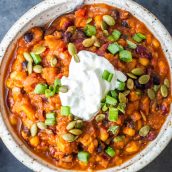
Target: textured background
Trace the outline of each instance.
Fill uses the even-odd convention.
[[[0,40],[2,39],[5,34],[8,30],[20,16],[22,16],[25,12],[36,4],[42,1],[40,0],[0,0],[0,19],[1,23],[0,30]],[[137,2],[141,4],[149,10],[159,18],[160,20],[165,26],[171,34],[172,36],[172,0],[134,0]],[[1,141],[0,142],[0,172],[32,172],[28,168],[24,167],[19,161],[14,158]],[[172,153],[172,141],[161,154],[161,155],[146,167],[139,172],[161,172],[163,171],[168,172],[172,171],[172,159],[171,161]]]

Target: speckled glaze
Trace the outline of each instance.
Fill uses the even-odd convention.
[[[19,38],[25,31],[34,26],[44,24],[52,20],[56,17],[70,11],[74,10],[75,7],[83,3],[87,4],[98,3],[104,3],[121,8],[130,12],[140,20],[145,23],[148,28],[155,34],[157,38],[161,43],[162,47],[170,65],[170,69],[172,70],[172,40],[168,32],[165,28],[159,21],[157,18],[144,8],[136,3],[130,0],[66,0],[45,0],[30,10],[18,20],[8,32],[5,36],[0,45],[1,75],[4,75],[4,71],[6,63],[10,53],[16,42],[17,38]],[[39,172],[43,172],[68,171],[53,166],[32,153],[17,137],[10,126],[9,121],[5,118],[4,105],[5,104],[3,99],[4,93],[1,97],[1,110],[2,114],[0,116],[0,136],[3,141],[7,147],[16,158],[26,166],[34,171]],[[159,134],[157,138],[147,146],[144,150],[128,161],[120,166],[100,171],[113,172],[117,171],[124,172],[133,172],[139,170],[155,159],[166,146],[172,137],[172,114],[171,111]],[[4,80],[1,79],[0,84],[1,84],[0,89],[3,90],[4,86]]]

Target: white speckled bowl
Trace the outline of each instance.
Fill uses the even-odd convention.
[[[19,19],[13,26],[5,36],[0,45],[1,74],[1,76],[4,75],[5,70],[9,55],[14,46],[17,39],[27,30],[32,27],[36,25],[40,25],[44,24],[58,16],[62,14],[70,11],[83,2],[82,0],[45,0],[30,10]],[[5,105],[4,80],[2,76],[1,78],[0,85],[1,99],[0,101],[1,105],[0,128],[0,135],[3,141],[7,147],[16,158],[25,165],[34,171],[39,172],[44,172],[67,171],[55,167],[41,159],[30,151],[18,138],[12,130],[9,123],[7,119],[7,114],[5,110]],[[139,19],[146,24],[146,25],[156,36],[160,41],[170,66],[170,71],[172,67],[172,40],[168,32],[165,28],[159,21],[159,20],[148,11],[144,8],[136,3],[130,0],[85,0],[84,2],[85,4],[96,3],[104,3],[124,9],[130,12]],[[140,153],[135,156],[130,160],[120,166],[108,169],[103,171],[109,172],[113,171],[131,172],[138,171],[149,163],[158,156],[172,138],[172,114],[171,112],[167,119],[162,128],[157,138],[152,142]]]

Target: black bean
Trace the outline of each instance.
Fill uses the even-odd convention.
[[[146,140],[153,141],[157,136],[157,132],[152,130],[152,131],[149,132],[146,138],[148,139]]]
[[[65,29],[65,31],[68,27],[73,25],[75,23],[71,20],[67,21],[64,23],[63,29]]]
[[[144,85],[139,83],[138,80],[134,80],[135,87],[138,89],[145,89],[145,86]]]
[[[156,85],[160,85],[160,77],[157,75],[153,75],[152,79],[153,77],[153,84]]]
[[[32,41],[34,37],[32,32],[28,32],[24,34],[24,38],[25,42],[29,43],[30,42]]]
[[[101,142],[98,143],[97,151],[98,153],[102,152],[105,148],[105,145]]]
[[[28,62],[27,61],[23,61],[25,62],[22,62],[22,66],[23,70],[27,71],[25,70],[27,70],[27,66]]]
[[[121,25],[124,27],[129,28],[129,26],[127,22],[128,21],[123,20],[125,21],[122,21]]]

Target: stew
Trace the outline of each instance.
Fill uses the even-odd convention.
[[[103,4],[94,4],[81,6],[75,12],[58,17],[50,27],[45,26],[32,28],[28,31],[19,39],[11,56],[11,60],[8,71],[8,75],[6,80],[7,102],[10,111],[9,118],[11,124],[24,142],[37,154],[48,161],[59,167],[67,169],[93,170],[104,169],[114,166],[118,166],[135,155],[146,147],[150,142],[156,138],[169,112],[171,100],[171,93],[170,72],[168,63],[165,57],[159,41],[155,37],[146,27],[145,25],[128,12],[120,9]],[[69,66],[72,58],[79,64],[81,60],[77,53],[83,50],[92,52],[107,59],[115,68],[123,73],[128,78],[124,81],[118,81],[118,85],[116,89],[110,90],[101,102],[101,108],[94,118],[86,121],[71,113],[71,106],[62,106],[59,94],[68,92],[70,88],[61,84],[61,78],[69,75]],[[114,76],[109,70],[104,70],[102,76],[103,82],[111,82]]]

